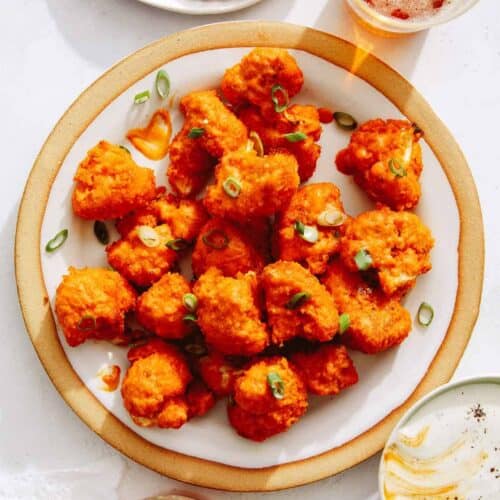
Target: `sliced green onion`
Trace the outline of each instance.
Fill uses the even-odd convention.
[[[345,313],[344,313],[339,316],[339,333],[342,334],[349,328],[350,323],[350,319],[349,314]]]
[[[188,248],[189,244],[185,239],[181,238],[178,238],[167,241],[166,246],[170,249],[176,251],[182,251]]]
[[[148,90],[146,90],[142,92],[135,95],[134,100],[134,104],[140,104],[144,103],[150,99],[150,91]]]
[[[237,198],[241,192],[241,185],[239,181],[235,178],[231,176],[227,178],[226,178],[222,185],[223,189],[226,194],[232,198]]]
[[[197,317],[195,314],[191,313],[188,314],[187,314],[183,317],[183,321],[188,322],[195,322],[197,321]]]
[[[95,220],[93,228],[94,234],[99,242],[104,245],[107,245],[109,242],[109,233],[106,225],[103,221]]]
[[[296,231],[302,239],[310,243],[314,243],[318,241],[319,235],[318,230],[316,226],[304,225],[301,221],[297,220],[294,226]]]
[[[191,293],[187,293],[183,295],[183,303],[186,309],[191,312],[195,312],[197,308],[198,304],[198,300],[196,296]]]
[[[206,347],[200,344],[191,343],[193,344],[187,344],[184,346],[184,350],[189,353],[194,355],[200,357],[206,354],[207,352]]]
[[[295,224],[294,225],[295,231],[301,235],[303,235],[305,230],[305,226],[300,220],[296,220]]]
[[[352,115],[341,111],[333,112],[333,117],[339,127],[346,130],[353,130],[358,126],[357,122]]]
[[[425,302],[422,302],[419,307],[417,314],[417,319],[419,324],[423,326],[428,327],[433,320],[434,316],[434,311],[431,305]]]
[[[119,145],[119,149],[120,148],[125,151],[130,155],[131,155],[131,151],[125,146],[123,145]]]
[[[267,376],[267,382],[270,388],[274,398],[279,399],[283,399],[285,392],[285,385],[281,377],[278,373],[274,372],[270,372]]]
[[[372,266],[373,262],[372,258],[368,251],[366,249],[362,249],[357,252],[357,253],[354,258],[356,264],[358,269],[361,271],[366,271]]]
[[[311,294],[306,292],[298,292],[293,295],[290,300],[286,303],[285,307],[291,310],[296,309],[302,305],[311,298]]]
[[[151,248],[159,246],[160,242],[160,237],[154,228],[146,225],[142,225],[137,227],[137,234],[142,243],[146,246]]]
[[[48,242],[45,247],[46,252],[50,253],[56,250],[62,246],[66,240],[68,236],[69,232],[68,229],[64,229],[59,232],[50,240]]]
[[[192,128],[191,128],[188,134],[188,137],[192,139],[195,139],[200,137],[205,133],[205,129],[204,128],[194,127]]]
[[[89,314],[84,314],[86,315],[82,316],[77,325],[77,329],[81,331],[91,331],[96,329],[96,321],[95,317]]]
[[[202,237],[202,241],[208,246],[215,249],[220,250],[226,248],[228,245],[230,240],[229,239],[225,232],[219,229],[215,228],[206,233]]]
[[[260,137],[258,133],[252,130],[249,134],[249,142],[251,145],[251,149],[255,150],[258,156],[262,157],[263,155],[264,157],[264,146]]]
[[[397,177],[404,177],[408,174],[407,173],[406,169],[403,167],[399,161],[393,158],[391,158],[388,163],[390,171]]]
[[[307,138],[307,135],[304,133],[299,131],[299,132],[288,133],[283,135],[284,138],[290,142],[293,143],[301,142]]]
[[[170,89],[170,80],[168,75],[165,70],[161,70],[157,72],[155,84],[158,95],[163,99],[169,96]]]
[[[328,208],[322,212],[318,215],[317,220],[318,225],[326,227],[337,227],[343,224],[347,219],[347,217],[345,213],[333,206]]]
[[[275,112],[282,113],[288,106],[289,102],[289,98],[287,90],[280,85],[278,83],[272,87],[271,92],[271,99],[274,105]],[[283,104],[280,104],[280,99],[279,101],[278,95],[282,95]]]

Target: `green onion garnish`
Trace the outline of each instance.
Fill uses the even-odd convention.
[[[344,313],[339,316],[339,333],[342,334],[349,328],[350,323],[350,319],[349,314],[345,313]]]
[[[190,313],[188,314],[187,314],[183,317],[183,321],[188,322],[196,322],[197,320],[196,314]]]
[[[93,228],[94,234],[99,242],[104,245],[107,245],[109,242],[109,233],[106,225],[103,221],[95,220]]]
[[[404,177],[408,174],[407,173],[406,169],[403,167],[399,161],[393,158],[391,158],[388,163],[390,171],[397,177]]]
[[[202,241],[208,246],[215,249],[220,250],[226,248],[228,245],[230,240],[229,239],[225,232],[219,229],[215,228],[206,233],[202,237]]]
[[[258,133],[252,130],[249,134],[249,141],[251,144],[253,149],[256,151],[257,155],[261,157],[264,156],[264,146],[260,137]]]
[[[325,210],[318,215],[317,220],[318,225],[325,227],[337,227],[342,225],[347,219],[346,214],[340,210],[331,206]]]
[[[155,84],[158,95],[164,100],[169,94],[170,90],[170,80],[168,75],[165,70],[161,70],[157,72]]]
[[[183,295],[183,303],[186,309],[190,312],[195,312],[197,308],[198,304],[198,300],[196,296],[191,293],[187,293]]]
[[[307,135],[302,132],[298,132],[288,133],[283,135],[284,138],[288,141],[292,143],[300,142],[306,139]]]
[[[134,100],[134,104],[140,104],[144,103],[150,99],[150,91],[148,90],[146,90],[142,92],[135,95]]]
[[[296,309],[302,305],[311,298],[311,294],[310,293],[302,292],[298,292],[293,295],[290,300],[286,303],[285,307],[291,310]]]
[[[120,148],[125,151],[130,155],[131,155],[131,151],[125,146],[123,145],[119,145]]]
[[[422,302],[419,307],[417,314],[417,319],[419,324],[423,326],[428,327],[433,320],[434,316],[434,311],[431,305],[425,302]]]
[[[147,247],[152,248],[159,246],[160,242],[160,237],[154,228],[146,225],[142,225],[137,227],[137,234],[141,242]]]
[[[192,139],[195,139],[200,137],[205,133],[205,129],[203,128],[202,128],[195,127],[191,128],[188,134],[188,137]]]
[[[267,381],[273,395],[277,399],[283,399],[285,392],[285,386],[283,381],[281,377],[278,373],[274,372],[270,372],[267,376]]]
[[[167,241],[166,246],[170,249],[176,251],[182,251],[188,248],[189,244],[185,239],[181,238],[178,238]]]
[[[271,99],[274,105],[275,111],[279,113],[283,112],[288,106],[289,102],[289,98],[287,90],[280,85],[278,83],[272,87],[271,92]],[[279,101],[278,95],[282,96],[281,98],[284,104],[280,104],[280,99]]]
[[[187,344],[184,346],[184,350],[189,353],[194,355],[200,357],[206,354],[207,352],[206,347],[200,344],[190,343],[192,344]]]
[[[302,239],[310,243],[316,243],[319,237],[319,234],[316,226],[311,226],[303,224],[301,221],[297,220],[294,226],[296,231]]]
[[[358,269],[361,271],[365,271],[369,269],[372,265],[373,261],[371,256],[366,249],[362,249],[357,252],[357,253],[354,258],[356,264]]]
[[[226,178],[222,185],[223,189],[226,194],[232,198],[237,198],[239,195],[241,191],[241,185],[239,181],[235,178],[231,176],[227,178]]]
[[[82,316],[77,325],[77,329],[81,331],[91,331],[96,329],[96,321],[95,317],[89,314],[85,314],[87,315]]]
[[[352,115],[344,112],[337,111],[333,113],[333,117],[339,127],[346,130],[354,130],[357,126],[357,122]]]
[[[56,250],[62,246],[66,240],[68,236],[69,232],[68,229],[64,229],[59,232],[46,244],[45,248],[46,252],[50,253]]]

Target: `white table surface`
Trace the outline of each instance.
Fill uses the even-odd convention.
[[[36,154],[56,121],[79,93],[113,63],[149,42],[168,34],[204,23],[242,19],[278,20],[304,24],[333,33],[364,46],[398,70],[420,90],[453,133],[469,161],[481,197],[486,235],[486,266],[482,308],[474,334],[454,378],[490,372],[500,372],[500,250],[499,212],[500,206],[500,126],[500,1],[483,0],[465,16],[442,27],[401,39],[382,39],[353,24],[341,0],[267,0],[246,10],[228,15],[203,17],[184,16],[166,12],[129,0],[2,0],[0,19],[0,117],[0,143],[2,147],[0,194],[0,232],[2,249],[0,253],[0,299],[2,318],[0,357],[0,498],[101,499],[137,500],[153,494],[176,492],[191,493],[201,499],[299,498],[361,500],[377,498],[377,456],[344,473],[311,485],[267,495],[226,493],[193,487],[162,477],[123,457],[85,426],[65,404],[52,385],[40,364],[25,331],[17,301],[13,263],[13,244],[17,211],[24,184]]]

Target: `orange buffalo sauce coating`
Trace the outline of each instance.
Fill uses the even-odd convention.
[[[171,121],[169,112],[164,109],[159,109],[153,115],[148,125],[144,128],[131,129],[127,134],[127,138],[134,146],[138,150],[145,156],[152,160],[159,160],[163,158],[167,155],[172,131]]]
[[[111,392],[115,391],[118,388],[120,379],[121,372],[121,368],[117,365],[109,365],[99,370],[98,375],[105,386],[101,387],[104,391]]]

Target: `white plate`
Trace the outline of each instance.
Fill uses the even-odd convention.
[[[220,14],[237,11],[253,5],[260,2],[262,0],[139,0],[140,2],[166,10],[185,14],[198,15]]]

